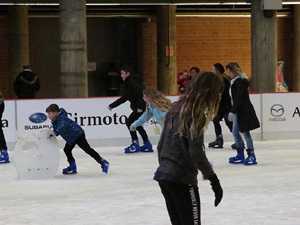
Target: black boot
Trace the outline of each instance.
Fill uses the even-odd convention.
[[[218,135],[220,136],[217,136],[215,141],[209,143],[208,147],[213,148],[223,148],[223,139],[222,135]]]

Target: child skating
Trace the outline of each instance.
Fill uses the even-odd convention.
[[[157,122],[161,127],[163,130],[164,126],[164,122],[166,113],[167,113],[171,106],[171,101],[164,96],[161,92],[153,88],[149,87],[144,89],[143,94],[143,98],[147,105],[146,106],[146,111],[140,116],[138,120],[137,120],[131,124],[130,129],[131,131],[135,131],[137,127],[141,126],[148,121],[153,117],[155,118]]]
[[[75,160],[72,154],[72,151],[76,144],[83,150],[98,162],[101,166],[103,172],[107,174],[109,166],[109,162],[104,159],[92,148],[91,148],[86,139],[84,131],[78,124],[69,118],[68,118],[67,113],[63,108],[59,108],[57,104],[52,104],[47,107],[46,112],[48,113],[48,117],[51,121],[55,135],[58,136],[60,135],[66,142],[64,149],[69,165],[68,167],[63,169],[62,173],[66,175],[69,174],[77,174],[77,169],[76,165]]]

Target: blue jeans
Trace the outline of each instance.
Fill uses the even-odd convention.
[[[239,127],[237,118],[237,114],[235,114],[233,122],[233,129],[232,131],[234,138],[237,149],[243,149],[242,140],[242,138],[239,131]],[[253,143],[250,133],[250,131],[247,131],[242,133],[244,137],[247,146],[247,150],[248,149],[254,150]]]

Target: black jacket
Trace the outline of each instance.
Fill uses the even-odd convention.
[[[231,85],[231,89],[233,104],[231,108],[230,112],[238,114],[237,115],[238,123],[240,131],[240,132],[244,133],[242,132],[253,130],[260,127],[260,124],[257,117],[253,106],[250,100],[248,90],[249,82],[247,79],[237,78],[233,84]]]
[[[125,86],[125,89],[123,95],[118,99],[114,102],[109,105],[112,108],[114,108],[128,101],[130,102],[130,106],[133,111],[137,111],[135,110],[140,109],[143,111],[145,110],[146,104],[144,100],[143,99],[143,91],[145,87],[143,85],[141,78],[140,78],[136,75],[132,74],[126,78],[124,82]]]
[[[218,114],[224,115],[223,114],[230,111],[231,107],[231,98],[229,94],[230,82],[230,78],[225,77],[223,77],[227,75],[225,75],[221,78],[223,78],[224,86],[224,90],[221,96],[220,106],[219,107]]]
[[[28,70],[24,70],[18,75],[14,83],[14,90],[19,99],[26,99],[35,98],[35,94],[40,88],[40,83],[38,78],[32,71]]]

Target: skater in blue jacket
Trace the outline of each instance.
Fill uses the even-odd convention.
[[[78,124],[69,118],[68,118],[67,113],[63,108],[59,108],[57,104],[52,104],[47,107],[46,111],[48,114],[48,118],[50,119],[53,126],[54,132],[57,136],[61,136],[66,142],[64,149],[67,159],[70,165],[61,172],[64,174],[76,174],[77,170],[75,160],[72,154],[72,151],[76,144],[100,164],[103,172],[106,173],[108,172],[109,163],[104,159],[92,148],[91,148],[86,139],[84,131]]]
[[[141,126],[148,121],[153,117],[155,118],[157,122],[161,127],[163,130],[164,126],[164,121],[166,113],[167,113],[171,106],[171,101],[164,96],[161,92],[153,88],[149,87],[144,89],[143,94],[144,101],[146,102],[146,111],[139,117],[140,118],[131,124],[130,129],[132,131],[136,130],[136,127]]]
[[[0,122],[0,164],[5,163],[9,163],[9,156],[7,150],[7,146],[4,134],[2,127],[2,117],[5,107],[4,99],[2,93],[0,89]]]

